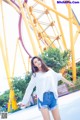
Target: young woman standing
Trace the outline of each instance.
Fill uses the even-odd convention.
[[[71,86],[73,86],[75,85],[71,82],[70,82],[63,77],[60,73],[57,73],[50,68],[48,68],[48,67],[42,60],[42,59],[36,56],[34,57],[33,57],[31,61],[32,75],[31,79],[27,88],[21,104],[21,106],[26,106],[29,101],[29,99],[34,87],[36,87],[37,96],[38,100],[37,98],[38,107],[42,114],[44,120],[50,120],[49,110],[51,110],[54,120],[61,120],[59,112],[58,105],[57,101],[58,97],[57,89],[58,81],[61,80]]]

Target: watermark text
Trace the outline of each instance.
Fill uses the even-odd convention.
[[[79,4],[80,2],[80,1],[71,1],[65,0],[67,1],[61,1],[57,0],[57,4]]]

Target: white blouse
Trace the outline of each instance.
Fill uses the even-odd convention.
[[[29,101],[30,97],[34,87],[36,87],[36,90],[37,96],[42,102],[43,100],[43,94],[48,91],[49,91],[53,92],[56,99],[57,99],[58,95],[57,90],[58,81],[61,80],[62,76],[62,74],[61,73],[57,73],[51,69],[48,70],[50,71],[45,72],[41,72],[41,71],[36,73],[36,76],[32,75],[31,79],[27,88],[24,95],[22,102],[22,104],[26,105]]]

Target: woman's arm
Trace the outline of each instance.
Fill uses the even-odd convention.
[[[66,83],[70,86],[74,87],[74,86],[73,82],[68,81],[67,79],[62,76],[62,79],[61,80]]]
[[[28,102],[29,102],[30,98],[32,92],[34,87],[35,87],[35,79],[32,78],[34,77],[32,77],[29,83],[27,88],[26,89],[23,99],[21,103],[21,107],[22,106],[26,107]]]

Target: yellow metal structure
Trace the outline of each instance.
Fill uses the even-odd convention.
[[[5,25],[4,25],[4,14],[3,14],[3,6],[1,5],[1,11],[2,11],[3,33],[4,33],[4,45],[2,39],[0,38],[0,48],[1,48],[1,52],[2,52],[2,58],[3,58],[4,66],[5,66],[6,76],[7,76],[8,84],[9,84],[11,90],[10,90],[10,98],[9,98],[9,102],[8,102],[8,112],[10,112],[11,111],[11,107],[12,107],[13,110],[15,110],[18,109],[18,107],[16,101],[15,101],[15,95],[14,95],[14,91],[12,87],[12,83],[10,79],[10,69],[9,69],[10,67],[9,67],[9,60],[8,60],[8,50],[7,50],[7,43],[6,43],[7,41],[6,41]],[[9,107],[10,105],[11,107]],[[15,106],[14,103],[15,103]],[[12,99],[11,99],[12,98]]]
[[[14,0],[14,2],[20,7],[18,7],[10,0],[4,0],[0,2],[0,5],[2,17],[3,30],[4,36],[4,43],[3,41],[1,37],[0,36],[0,46],[3,60],[5,68],[6,74],[10,89],[10,94],[8,106],[8,111],[10,112],[12,109],[15,110],[18,108],[16,101],[15,96],[10,77],[13,77],[14,75],[16,60],[17,53],[17,49],[19,48],[21,55],[23,63],[25,70],[25,72],[29,71],[30,57],[29,55],[28,58],[27,68],[25,62],[24,57],[21,46],[20,45],[19,39],[17,39],[15,51],[13,67],[12,74],[10,72],[10,64],[8,58],[8,51],[6,41],[7,43],[6,36],[4,20],[3,7],[2,5],[4,1],[14,8],[15,9],[17,13],[22,15],[22,19],[24,23],[26,28],[26,33],[27,31],[28,35],[32,48],[33,53],[34,55],[38,55],[39,54],[38,51],[42,52],[44,49],[50,47],[50,46],[54,48],[56,47],[60,48],[61,51],[67,50],[68,49],[67,44],[67,35],[66,37],[64,31],[62,28],[61,19],[66,20],[67,23],[68,21],[68,25],[70,34],[69,36],[70,40],[70,48],[72,55],[72,59],[71,63],[73,75],[73,80],[75,83],[76,79],[76,68],[75,57],[74,46],[80,33],[80,27],[72,11],[71,6],[70,4],[66,5],[65,5],[68,12],[68,15],[65,15],[61,13],[61,12],[57,10],[57,5],[55,0],[49,0],[50,5],[47,2],[47,0],[33,0],[31,4],[28,4],[28,2],[23,2],[20,0]],[[75,33],[74,35],[73,30],[75,25],[76,29]],[[32,33],[32,31],[35,37],[36,38],[33,38]],[[51,4],[53,6],[50,6]],[[36,49],[38,48],[39,50]],[[1,36],[1,33],[0,35]]]

